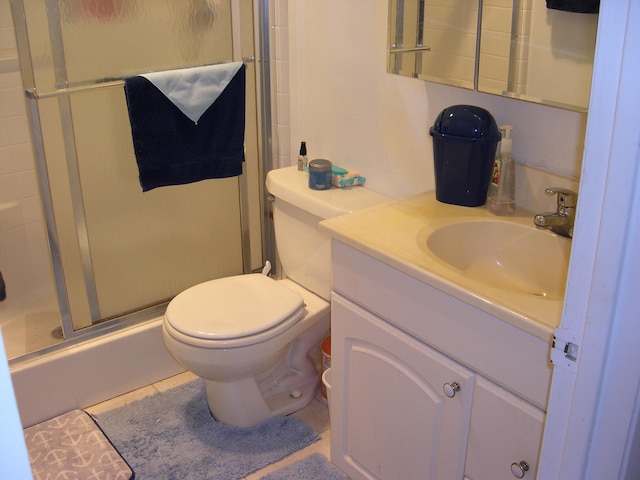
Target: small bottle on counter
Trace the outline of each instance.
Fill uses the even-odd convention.
[[[308,160],[307,155],[306,142],[302,141],[301,144],[298,159],[298,170],[307,172],[308,170]]]

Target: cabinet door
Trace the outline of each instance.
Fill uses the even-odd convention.
[[[335,294],[332,300],[332,351],[331,460],[352,479],[373,479],[396,480],[419,479],[440,480],[451,479],[460,480],[463,476],[470,415],[474,385],[474,374],[455,362],[354,304]],[[450,399],[442,388],[446,384],[452,387],[449,391]]]
[[[467,457],[466,474],[470,480],[512,480],[516,478],[535,479],[537,475],[537,467],[542,437],[545,413],[485,379],[478,378],[475,388]],[[529,470],[520,472],[517,465],[525,461]],[[512,473],[512,463],[517,474]],[[523,473],[523,477],[517,476]]]

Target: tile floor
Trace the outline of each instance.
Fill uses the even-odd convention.
[[[274,471],[316,452],[323,454],[328,460],[329,456],[329,438],[330,434],[329,423],[329,416],[327,407],[320,402],[314,399],[307,407],[293,414],[301,419],[320,436],[320,440],[309,446],[292,454],[277,462],[246,477],[246,480],[257,480],[268,473]],[[95,405],[85,409],[88,413],[97,414],[117,408],[150,395],[170,389],[198,378],[190,372],[185,372],[154,384],[149,385],[129,393]]]

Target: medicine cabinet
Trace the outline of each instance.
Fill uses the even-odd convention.
[[[586,111],[589,100],[598,15],[578,13],[548,9],[543,0],[389,0],[388,72],[400,75],[529,101],[579,111]]]

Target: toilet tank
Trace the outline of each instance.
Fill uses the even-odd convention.
[[[268,171],[266,182],[266,189],[275,198],[273,209],[275,237],[276,245],[284,275],[293,281],[328,301],[330,297],[330,237],[318,232],[318,223],[325,219],[346,214],[386,202],[390,199],[362,186],[343,188],[331,188],[327,190],[313,190],[308,187],[308,177],[306,173],[297,170],[295,166]]]

